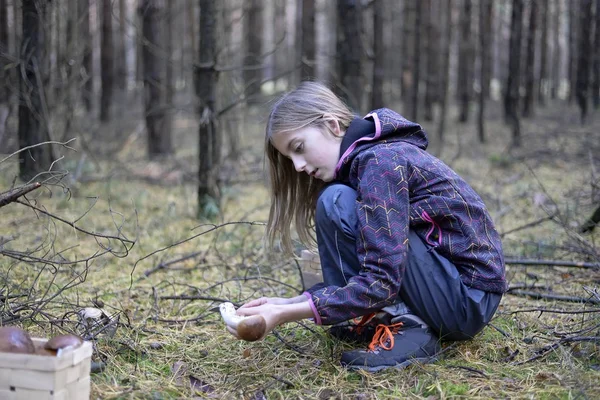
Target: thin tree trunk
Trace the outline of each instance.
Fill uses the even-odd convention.
[[[9,47],[8,18],[8,7],[7,0],[0,0],[0,149],[5,149],[4,140],[5,142],[6,123],[10,107],[10,93],[8,83],[10,79],[8,67],[10,61],[8,55],[12,53]]]
[[[480,49],[480,77],[481,87],[479,95],[478,133],[479,141],[485,143],[485,116],[486,102],[489,96],[490,65],[491,63],[490,57],[491,51],[490,40],[492,31],[491,19],[493,4],[493,0],[480,0],[479,27]]]
[[[414,82],[414,78],[412,70],[413,66],[411,63],[414,59],[414,44],[416,27],[415,24],[416,2],[421,0],[407,0],[404,2],[403,25],[403,33],[401,43],[402,64],[401,73],[401,91],[402,101],[405,109],[408,109],[411,102]]]
[[[47,1],[31,0],[22,0],[22,35],[21,58],[20,91],[21,99],[19,105],[19,148],[37,145],[50,140],[43,85],[44,76],[49,72],[43,69],[47,64],[45,60],[47,56],[45,50],[46,38],[44,34],[45,11],[48,5]],[[19,175],[22,180],[27,181],[39,174],[49,169],[55,157],[52,150],[52,145],[40,145],[19,153]]]
[[[457,88],[459,101],[459,122],[468,122],[469,107],[471,92],[472,49],[471,18],[472,0],[463,0],[463,5],[460,15],[460,30],[459,53],[458,78],[458,84]]]
[[[383,0],[375,0],[373,12],[373,46],[374,58],[371,99],[371,105],[370,109],[376,109],[384,106],[383,97],[383,86],[385,66],[385,53],[383,39],[383,18],[385,11],[385,5]]]
[[[361,17],[360,2],[353,0],[338,0],[337,5],[338,26],[337,31],[337,56],[338,92],[351,108],[357,111],[361,109],[362,101],[363,85],[362,81],[361,66],[362,43],[361,38]]]
[[[261,57],[262,39],[262,9],[263,5],[261,0],[247,0],[244,4],[246,5],[244,27],[244,35],[246,44],[244,68],[244,74],[243,72],[245,86],[246,100],[248,104],[257,104],[260,93],[262,76],[262,69],[261,65],[263,61]]]
[[[143,50],[142,54],[144,85],[144,101],[145,107],[148,149],[148,154],[151,159],[172,153],[171,128],[166,114],[164,81],[166,61],[159,53],[165,54],[160,40],[163,36],[161,20],[161,0],[144,0],[141,5],[143,37]]]
[[[302,28],[301,43],[301,59],[302,63],[301,76],[301,80],[315,79],[315,0],[301,0],[302,4],[301,24]]]
[[[525,64],[525,94],[523,104],[523,117],[527,118],[532,116],[534,111],[534,92],[535,74],[534,70],[535,64],[535,42],[537,26],[538,0],[530,0],[530,13],[527,42],[527,46]]]
[[[541,28],[540,47],[540,74],[538,82],[538,102],[541,106],[545,106],[546,93],[546,89],[548,86],[548,37],[549,1],[541,1],[539,5],[542,9],[541,18],[542,24]]]
[[[595,28],[594,51],[593,67],[592,78],[592,99],[594,108],[597,109],[600,107],[600,0],[596,0],[595,18]]]
[[[580,21],[579,25],[580,29],[579,40],[579,54],[577,67],[576,92],[577,102],[581,112],[581,123],[584,124],[586,120],[588,111],[589,85],[590,62],[591,40],[592,10],[592,0],[580,0]]]
[[[513,130],[512,139],[512,147],[519,147],[521,144],[521,137],[519,116],[517,111],[519,99],[521,46],[522,26],[523,0],[512,0],[512,10],[509,51],[509,68],[507,78],[505,97],[505,113],[507,120],[511,125]]]
[[[196,87],[198,100],[199,134],[199,166],[198,175],[199,179],[198,194],[198,217],[204,219],[212,219],[218,216],[220,212],[220,198],[221,200],[219,175],[221,142],[220,135],[218,135],[216,121],[216,102],[218,73],[216,69],[216,58],[217,50],[216,45],[218,16],[217,15],[217,0],[200,0],[201,11],[200,16],[200,37],[199,64],[197,68],[197,83]]]
[[[554,4],[553,24],[554,28],[553,33],[553,50],[552,73],[552,81],[550,93],[550,96],[553,100],[557,98],[561,80],[560,71],[561,56],[560,35],[561,22],[560,14],[561,16],[560,0],[556,0],[552,3]]]
[[[427,22],[425,27],[426,37],[425,39],[427,44],[425,52],[427,56],[426,63],[426,69],[424,108],[424,119],[427,121],[433,121],[434,117],[434,104],[436,100],[437,87],[436,76],[436,71],[438,67],[438,57],[439,49],[438,45],[439,39],[439,33],[437,25],[434,22],[434,8],[439,8],[439,3],[434,0],[427,0],[424,4],[424,9],[425,17]]]
[[[414,57],[412,68],[413,70],[412,74],[414,78],[412,90],[412,95],[410,113],[410,118],[415,122],[418,118],[418,114],[420,73],[420,53],[421,31],[420,29],[422,17],[422,2],[418,0],[416,4],[415,15],[414,49],[413,51]]]
[[[119,42],[117,47],[119,51],[117,66],[118,69],[117,76],[118,87],[122,90],[126,98],[127,88],[127,55],[126,36],[127,38],[126,29],[127,18],[126,13],[126,0],[119,0]]]
[[[448,86],[449,82],[450,46],[451,48],[453,28],[452,17],[453,0],[447,0],[446,5],[445,19],[442,49],[443,52],[441,62],[442,67],[440,77],[440,111],[438,125],[438,129],[440,152],[443,148],[445,127],[447,110]]]
[[[113,100],[112,97],[114,82],[114,49],[112,33],[112,1],[102,1],[102,23],[101,46],[101,80],[100,121],[107,122],[110,118],[111,105]]]
[[[79,0],[78,9],[78,17],[79,29],[81,37],[81,43],[80,45],[83,53],[82,66],[82,77],[83,85],[81,93],[84,106],[88,112],[92,112],[93,84],[93,74],[92,55],[93,47],[90,26],[90,7],[89,0]]]
[[[568,48],[569,52],[568,67],[569,93],[568,99],[570,104],[574,100],[575,96],[577,77],[578,55],[577,51],[579,42],[577,37],[578,27],[578,8],[576,5],[578,2],[572,2],[568,4],[569,28],[569,44]]]
[[[166,14],[164,19],[165,27],[164,27],[166,35],[164,40],[165,42],[165,61],[165,86],[164,84],[165,98],[164,104],[165,110],[165,125],[170,132],[172,128],[172,117],[175,109],[174,102],[174,95],[175,91],[174,84],[174,49],[173,36],[175,13],[175,2],[169,1],[165,2],[166,10]]]

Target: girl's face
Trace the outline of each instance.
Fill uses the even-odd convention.
[[[296,171],[305,173],[325,182],[331,182],[334,178],[335,170],[340,154],[340,150],[342,138],[339,131],[339,126],[336,122],[332,127],[334,133],[339,136],[335,136],[323,128],[319,128],[314,126],[310,126],[294,131],[274,134],[272,137],[272,144],[280,153],[290,159],[293,163]]]

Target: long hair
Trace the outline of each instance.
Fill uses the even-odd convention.
[[[345,132],[355,116],[346,104],[334,94],[331,90],[321,83],[307,81],[300,84],[297,88],[281,97],[273,106],[266,126],[265,149],[269,163],[271,194],[271,204],[267,228],[267,246],[272,249],[277,239],[281,239],[281,249],[288,255],[293,254],[291,235],[291,226],[293,221],[300,242],[308,248],[314,247],[316,243],[313,231],[315,213],[318,195],[326,183],[301,172],[297,172],[291,160],[279,153],[272,143],[272,137],[276,134],[292,132],[310,126],[333,133],[327,124],[328,120],[335,119],[339,124],[341,131]]]

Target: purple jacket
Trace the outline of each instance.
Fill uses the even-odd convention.
[[[336,179],[354,188],[358,194],[356,206],[359,233],[356,246],[361,268],[359,275],[352,277],[345,287],[317,285],[307,290],[306,295],[312,303],[316,323],[328,325],[373,312],[395,302],[404,273],[409,227],[445,257],[455,264],[465,285],[489,292],[504,293],[507,287],[501,241],[483,201],[465,181],[440,160],[425,151],[428,143],[426,135],[421,126],[388,109],[379,109],[351,123],[342,142],[341,156],[336,169]]]

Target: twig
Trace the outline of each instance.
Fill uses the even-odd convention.
[[[540,219],[523,225],[507,231],[505,232],[500,233],[500,237],[503,237],[511,233],[512,233],[536,226],[545,222],[551,220],[555,217],[556,213],[552,214],[542,218],[540,218]]]
[[[27,184],[18,188],[10,190],[6,192],[0,194],[0,208],[10,203],[15,201],[20,197],[40,187],[41,187],[41,183],[37,182]]]
[[[600,304],[600,300],[589,298],[585,298],[572,296],[558,295],[542,293],[532,291],[516,290],[508,292],[508,294],[520,296],[531,297],[537,299],[543,299],[556,300],[570,302],[583,303]]]
[[[480,375],[486,378],[489,378],[488,375],[484,372],[471,367],[456,365],[447,365],[448,369],[449,368],[463,369]]]
[[[514,314],[528,312],[552,313],[563,314],[579,314],[596,313],[600,312],[600,309],[584,310],[562,310],[542,308],[532,308],[530,309],[515,310],[508,313],[510,314]]]

